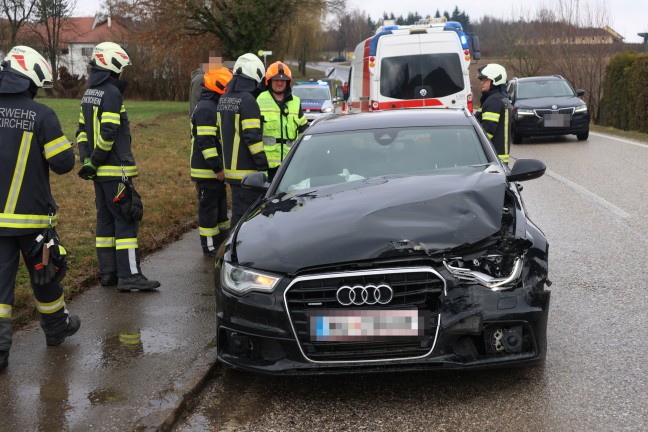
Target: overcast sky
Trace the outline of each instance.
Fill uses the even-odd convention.
[[[517,18],[524,14],[533,16],[541,4],[553,9],[558,2],[565,4],[571,2],[583,10],[588,7],[601,11],[607,12],[610,27],[623,36],[626,42],[643,42],[642,38],[636,35],[640,32],[648,32],[648,0],[537,0],[532,2],[525,0],[377,0],[347,0],[349,8],[364,10],[374,19],[381,18],[384,11],[393,12],[396,16],[401,15],[406,16],[408,12],[417,12],[423,16],[434,15],[437,9],[442,13],[447,10],[451,14],[456,6],[467,13],[474,22],[486,15],[507,19]],[[77,0],[76,16],[92,16],[99,8],[101,1],[97,0]],[[523,5],[524,13],[520,12]]]
[[[571,2],[583,10],[587,8],[607,12],[610,27],[623,36],[626,42],[643,42],[642,38],[636,35],[640,32],[648,32],[648,0],[545,0],[533,1],[519,0],[515,1],[507,0],[362,0],[347,0],[349,7],[366,11],[374,19],[382,18],[383,12],[393,12],[396,16],[401,15],[406,16],[408,12],[418,12],[421,16],[434,15],[437,9],[442,13],[446,10],[451,14],[456,5],[461,10],[466,12],[472,21],[476,21],[485,15],[506,19],[516,18],[525,15],[533,16],[537,9],[541,5],[554,9],[557,3],[567,4]],[[520,11],[520,6],[524,6],[524,12]]]

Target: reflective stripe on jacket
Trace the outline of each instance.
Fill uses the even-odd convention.
[[[125,83],[114,78],[106,71],[93,69],[90,75],[87,89],[81,101],[79,123],[76,135],[80,159],[83,163],[85,158],[90,158],[93,164],[98,167],[95,181],[113,181],[122,177],[121,166],[123,165],[128,177],[138,176],[137,168],[131,148],[131,138],[129,121],[123,102],[123,98],[120,87],[124,87]]]
[[[58,118],[52,109],[35,101],[25,93],[6,93],[4,89],[0,99],[0,192],[0,236],[9,235],[21,235],[42,230],[48,226],[52,212],[52,225],[56,225],[56,204],[51,192],[49,177],[50,169],[58,174],[66,173],[74,169],[75,157],[70,143],[64,135]]]
[[[287,95],[282,104],[286,108],[282,114],[282,109],[269,90],[261,93],[257,98],[263,122],[263,134],[264,148],[268,161],[269,168],[273,168],[279,166],[288,152],[292,144],[297,138],[299,134],[300,128],[307,124],[307,120],[301,110],[300,98],[291,94]]]

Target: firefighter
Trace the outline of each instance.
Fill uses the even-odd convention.
[[[260,110],[255,98],[258,86],[263,81],[265,69],[262,61],[255,54],[247,53],[240,56],[235,63],[233,70],[234,75],[218,103],[218,127],[223,148],[223,154],[225,170],[225,181],[230,185],[232,194],[232,213],[231,222],[234,226],[247,210],[262,194],[257,191],[241,188],[241,181],[244,175],[250,173],[258,171],[267,171],[268,167],[267,159],[263,147]]]
[[[128,218],[112,200],[118,195],[118,187],[123,177],[131,178],[137,176],[138,172],[131,148],[131,137],[128,117],[123,102],[123,95],[127,82],[119,79],[123,68],[131,64],[128,54],[120,45],[110,42],[102,42],[94,48],[90,62],[91,70],[88,81],[88,87],[81,101],[79,124],[76,134],[80,159],[83,165],[78,174],[82,179],[94,181],[96,207],[97,211],[96,236],[96,246],[100,275],[101,286],[117,286],[118,290],[127,292],[132,290],[147,291],[158,288],[160,283],[146,278],[141,271],[137,234],[138,230],[137,218]]]
[[[46,259],[43,250],[50,251],[40,235],[44,232],[52,232],[57,223],[56,212],[57,208],[50,189],[49,176],[50,169],[57,174],[67,173],[74,168],[74,154],[70,143],[63,134],[59,120],[52,109],[33,100],[39,88],[52,87],[53,78],[50,65],[41,55],[31,48],[24,46],[16,46],[10,50],[1,65],[0,78],[0,167],[0,286],[0,371],[8,365],[9,350],[12,344],[12,311],[14,300],[14,289],[21,252],[29,273],[31,284],[47,345],[52,346],[60,344],[79,329],[80,321],[77,316],[68,314],[65,305],[63,289],[60,283],[65,270],[63,261],[54,262],[53,254]],[[66,254],[57,245],[56,250],[58,261]]]
[[[218,245],[225,238],[230,227],[228,215],[226,187],[224,181],[224,170],[222,154],[222,147],[217,136],[217,103],[233,75],[225,66],[221,68],[207,71],[204,75],[203,88],[191,118],[192,149],[191,154],[191,179],[196,183],[198,194],[198,215],[200,240],[203,252],[207,256],[214,256]]]
[[[291,93],[292,75],[288,66],[279,61],[270,65],[266,71],[265,80],[268,89],[260,94],[257,99],[263,121],[263,143],[269,167],[268,172],[269,181],[272,181],[279,166],[284,159],[290,148],[299,135],[308,127],[308,123],[302,111],[299,97]]]
[[[481,113],[477,113],[476,115],[487,135],[491,140],[499,157],[504,163],[508,164],[509,160],[510,144],[510,120],[511,106],[510,99],[505,87],[507,79],[507,74],[505,68],[498,64],[491,63],[479,68],[477,77],[480,81],[481,85],[482,95],[480,100],[481,106]]]

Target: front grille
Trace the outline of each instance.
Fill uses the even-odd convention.
[[[550,109],[538,109],[534,110],[535,113],[537,117],[542,118],[543,118],[545,114],[564,114],[573,115],[574,111],[574,110],[573,106],[569,108],[563,108],[554,110]]]
[[[314,362],[361,362],[422,357],[432,351],[436,338],[439,321],[438,305],[440,295],[444,292],[445,283],[439,274],[430,267],[377,269],[312,275],[296,278],[286,290],[284,296],[291,323],[302,352],[307,359]],[[403,339],[394,338],[380,341],[315,341],[310,338],[308,314],[317,314],[318,310],[354,311],[355,310],[394,310],[415,309],[429,317],[429,327],[422,336]],[[386,283],[390,285],[394,293],[393,299],[387,305],[357,306],[344,306],[339,303],[336,296],[337,290],[344,285],[358,285]]]

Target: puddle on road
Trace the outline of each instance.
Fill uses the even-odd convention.
[[[100,405],[112,403],[121,401],[126,399],[125,395],[117,390],[113,389],[98,389],[92,391],[88,394],[88,398],[92,405]]]
[[[122,331],[118,334],[109,336],[104,339],[101,344],[102,360],[102,366],[109,367],[120,365],[130,364],[136,359],[146,355],[169,352],[180,348],[185,345],[176,338],[154,330],[148,330],[131,329]]]

